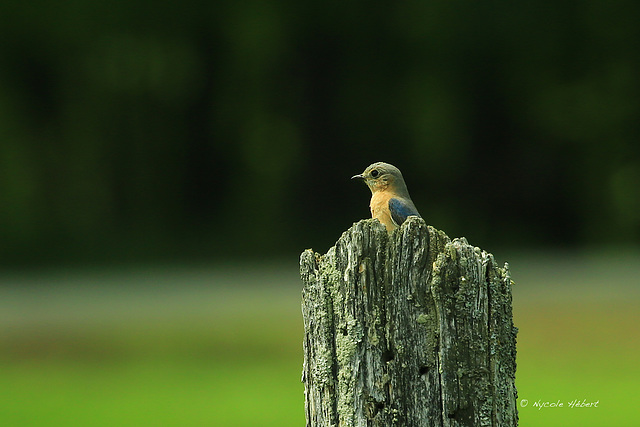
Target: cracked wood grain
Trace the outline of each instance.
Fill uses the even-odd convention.
[[[411,217],[391,235],[376,219],[363,220],[353,225],[325,255],[307,249],[300,257],[300,270],[303,283],[302,308],[305,332],[303,374],[307,427],[377,426],[516,426],[518,421],[515,381],[516,330],[512,320],[511,289],[512,283],[507,265],[499,267],[491,254],[469,245],[464,238],[451,240],[445,233],[425,224],[421,218]]]

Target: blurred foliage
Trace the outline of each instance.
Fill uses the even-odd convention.
[[[640,37],[640,3],[627,0],[568,2],[433,1],[429,2],[296,2],[284,0],[243,2],[43,1],[5,2],[0,5],[0,58],[0,251],[3,262],[115,257],[170,256],[296,251],[311,245],[323,252],[353,222],[368,215],[366,190],[347,180],[373,161],[385,160],[402,168],[416,204],[428,222],[452,235],[464,235],[479,245],[583,245],[637,243],[640,236],[640,52],[635,47]]]

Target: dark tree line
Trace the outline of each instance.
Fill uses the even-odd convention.
[[[41,1],[1,5],[0,84],[0,249],[4,263],[81,255],[90,257],[159,255],[230,254],[262,251],[297,251],[303,246],[328,247],[351,223],[368,215],[366,190],[347,180],[373,161],[384,160],[402,168],[415,202],[429,223],[480,244],[569,245],[637,243],[640,236],[640,50],[639,4],[631,1],[535,2],[512,4],[505,2],[289,2],[118,2],[82,1],[53,3]],[[242,227],[250,241],[231,238],[234,227]]]

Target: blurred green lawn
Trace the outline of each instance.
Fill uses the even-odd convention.
[[[0,426],[304,426],[304,400],[300,374],[302,362],[302,331],[297,263],[293,262],[245,266],[141,268],[106,271],[56,271],[2,275],[0,291]],[[640,372],[637,362],[640,346],[638,338],[640,258],[635,255],[527,255],[509,259],[514,280],[514,319],[519,328],[517,384],[519,395],[520,426],[589,426],[626,425],[638,419],[635,391]],[[597,408],[567,408],[569,401],[599,402]],[[559,401],[566,407],[537,409],[534,403]]]

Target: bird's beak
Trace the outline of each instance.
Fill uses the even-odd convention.
[[[355,175],[351,177],[352,181],[354,179],[364,179],[364,176],[361,174],[357,174],[359,175]]]

